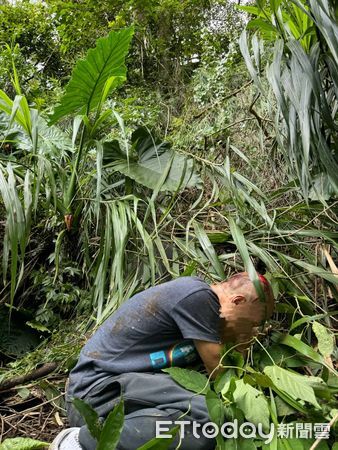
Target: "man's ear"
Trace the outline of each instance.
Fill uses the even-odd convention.
[[[241,304],[246,302],[246,300],[245,296],[241,295],[235,295],[230,299],[231,303],[237,304],[235,305]]]

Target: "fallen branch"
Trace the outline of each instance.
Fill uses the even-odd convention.
[[[204,136],[206,137],[210,137],[216,134],[221,133],[234,126],[242,123],[248,121],[255,120],[255,118],[254,118],[248,117],[250,118],[246,118],[238,120],[230,124],[223,128],[211,133],[207,135]]]
[[[12,378],[1,383],[0,384],[0,392],[28,382],[29,381],[35,380],[43,377],[54,371],[58,365],[55,361],[50,363],[47,363],[40,367],[32,371],[25,375]]]
[[[249,108],[249,112],[254,115],[254,116],[256,119],[266,138],[270,138],[270,136],[265,127],[263,121],[265,120],[261,117],[260,117],[258,113],[254,110],[254,106],[261,94],[260,93],[255,96],[255,97]]]
[[[327,431],[330,431],[331,427],[333,427],[333,426],[338,419],[338,415],[337,413],[327,425],[326,427]],[[321,442],[323,438],[323,436],[318,437],[311,447],[310,450],[314,450]]]
[[[193,116],[193,119],[198,119],[208,111],[212,109],[220,103],[230,99],[231,98],[235,96],[239,93],[244,89],[253,83],[253,80],[250,80],[247,82],[239,88],[233,91],[227,95],[223,98],[218,100],[212,104],[203,109],[201,112],[196,115]]]

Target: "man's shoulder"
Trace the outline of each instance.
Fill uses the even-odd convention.
[[[145,311],[150,313],[150,316],[154,316],[156,311],[162,311],[167,313],[185,298],[188,298],[202,291],[209,290],[212,292],[210,286],[204,281],[198,277],[194,276],[184,276],[154,286],[144,290],[136,294],[123,303],[113,315],[109,319],[110,321],[114,320],[120,315],[128,318],[130,313],[132,317],[137,316]]]
[[[160,284],[148,290],[149,292],[149,297],[156,293],[159,301],[164,300],[162,299],[166,298],[170,299],[170,302],[174,303],[192,295],[206,290],[211,291],[210,286],[204,281],[200,278],[196,276],[182,276],[162,284]],[[148,293],[146,290],[145,292],[147,295]]]
[[[184,287],[189,289],[190,288],[198,290],[199,289],[209,289],[210,287],[207,283],[200,278],[196,276],[182,276],[169,281],[158,286],[166,286],[172,288],[178,287],[180,288]]]
[[[184,276],[156,285],[138,293],[132,297],[119,308],[124,310],[131,309],[135,310],[135,308],[141,309],[148,308],[148,305],[151,305],[151,308],[158,308],[168,312],[179,302],[183,299],[191,296],[205,290],[211,290],[210,286],[204,281],[198,277],[194,276]]]

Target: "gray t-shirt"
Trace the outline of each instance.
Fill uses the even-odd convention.
[[[155,371],[172,366],[178,366],[183,367],[195,361],[198,356],[192,340],[196,339],[219,343],[220,339],[219,331],[220,323],[218,298],[207,283],[196,277],[181,277],[138,293],[123,303],[98,329],[85,345],[82,350],[77,364],[70,374],[68,395],[83,398],[97,383],[111,375],[116,375],[127,372],[138,372]]]

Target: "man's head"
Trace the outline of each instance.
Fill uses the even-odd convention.
[[[260,298],[246,271],[235,275],[224,282],[212,285],[211,287],[218,297],[220,305],[220,317],[224,318],[224,322],[222,328],[222,340],[225,342],[236,342],[236,343],[249,341],[255,333],[254,329],[262,324],[271,317],[274,307],[274,299],[272,290],[270,285],[264,276],[258,275],[260,283],[265,295],[264,302]]]

